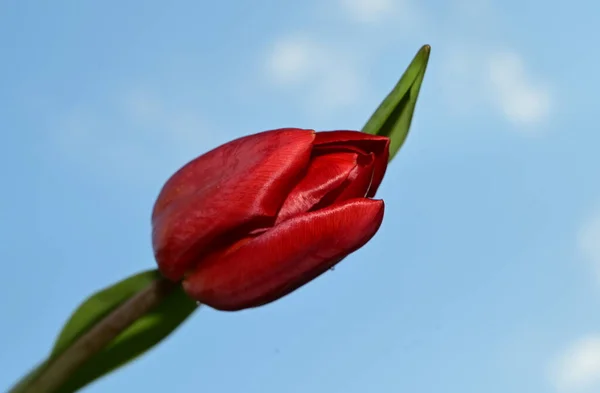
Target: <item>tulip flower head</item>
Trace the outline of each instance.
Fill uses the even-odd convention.
[[[383,221],[384,201],[372,199],[382,180],[387,167],[390,141],[387,137],[370,135],[356,131],[318,131],[288,128],[262,132],[236,139],[201,155],[184,166],[167,181],[159,194],[152,213],[152,238],[155,256],[161,273],[170,280],[181,281],[184,289],[191,298],[219,310],[234,311],[263,305],[281,298],[327,271],[349,254],[366,244],[376,233]]]

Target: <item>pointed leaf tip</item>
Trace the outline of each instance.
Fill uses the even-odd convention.
[[[388,136],[391,140],[389,161],[393,158],[405,141],[408,134],[420,89],[426,71],[431,49],[430,45],[423,45],[414,57],[412,61],[394,88],[379,106],[363,128],[362,131],[370,134]]]

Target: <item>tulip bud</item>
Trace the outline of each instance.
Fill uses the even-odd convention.
[[[279,129],[246,136],[224,144],[186,164],[167,181],[157,199],[152,216],[154,253],[161,273],[170,280],[182,282],[183,288],[191,298],[219,310],[233,311],[263,305],[281,298],[325,272],[346,256],[366,244],[376,233],[383,219],[384,201],[372,199],[384,176],[387,167],[390,140],[386,137],[370,135],[355,131],[317,132],[299,129]]]

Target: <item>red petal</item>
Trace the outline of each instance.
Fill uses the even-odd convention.
[[[303,175],[309,161],[314,135],[313,130],[282,129],[259,133],[238,139],[221,146],[195,159],[183,167],[168,180],[157,199],[153,213],[153,243],[156,259],[162,274],[173,280],[181,279],[198,259],[199,255],[207,252],[209,247],[223,244],[218,240],[231,241],[236,239],[218,239],[227,232],[230,238],[232,229],[240,229],[244,236],[253,228],[273,224],[275,216],[290,190]]]
[[[322,149],[330,149],[344,147],[353,150],[357,148],[366,154],[371,153],[375,154],[375,161],[372,185],[366,197],[373,197],[375,194],[384,176],[387,167],[389,156],[389,147],[390,141],[388,137],[372,135],[356,131],[343,131],[329,131],[317,132],[314,143],[316,152]]]
[[[359,156],[358,165],[357,165],[348,179],[349,181],[347,186],[339,195],[336,199],[337,203],[352,198],[365,197],[371,189],[371,185],[373,181],[374,173],[375,156],[372,154]]]
[[[290,293],[325,272],[347,255],[365,245],[376,233],[383,219],[384,207],[383,201],[360,198],[351,200],[320,210],[295,217],[248,241],[235,249],[211,256],[197,266],[193,273],[184,280],[183,286],[190,297],[216,309],[230,311],[259,306],[276,300]]]
[[[346,152],[338,152],[330,154],[316,156],[311,159],[309,168],[305,176],[290,193],[284,203],[278,215],[276,225],[281,222],[291,217],[308,211],[329,193],[341,187],[353,171],[357,166],[358,154]],[[332,200],[327,204],[332,204]],[[356,195],[363,197],[365,195]]]

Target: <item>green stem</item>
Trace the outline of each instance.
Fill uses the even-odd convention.
[[[51,393],[56,391],[69,377],[75,371],[93,356],[99,352],[127,328],[163,301],[178,285],[163,278],[160,278],[141,291],[118,307],[100,322],[80,337],[67,349],[55,358],[50,360],[49,364],[42,371],[29,385],[25,390],[25,393]]]

